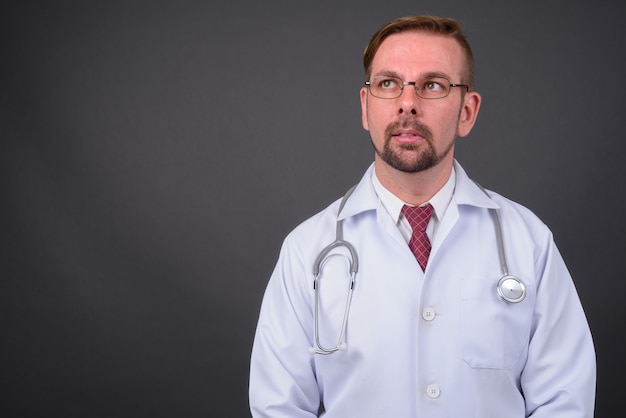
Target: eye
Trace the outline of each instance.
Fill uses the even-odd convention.
[[[445,91],[445,88],[443,84],[437,81],[433,80],[429,80],[423,83],[422,87],[423,89],[430,92],[436,93],[440,92]]]
[[[397,88],[399,84],[397,80],[393,78],[382,78],[377,80],[377,87],[381,89],[388,90],[398,89]]]

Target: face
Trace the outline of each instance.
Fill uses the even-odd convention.
[[[367,87],[360,91],[363,127],[369,132],[376,153],[375,162],[377,170],[397,170],[410,173],[421,172],[425,170],[446,169],[452,166],[455,137],[468,135],[474,124],[480,104],[480,96],[474,92],[465,92],[465,87],[452,87],[449,96],[439,99],[423,99],[417,96],[412,85],[406,85],[399,98],[383,99],[372,96]],[[461,84],[465,66],[465,57],[459,44],[453,38],[416,31],[411,31],[388,36],[380,46],[373,60],[371,78],[377,76],[394,76],[406,81],[414,81],[428,75],[435,75],[447,78],[452,84]]]

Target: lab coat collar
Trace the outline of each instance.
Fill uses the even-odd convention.
[[[500,206],[488,196],[481,189],[467,174],[460,164],[455,159],[454,166],[456,173],[456,186],[453,199],[458,205],[465,205],[488,208],[498,209]]]
[[[345,204],[341,212],[338,217],[339,220],[348,218],[369,210],[376,210],[379,204],[379,200],[373,186],[371,178],[374,167],[373,162],[368,168],[352,194]],[[465,171],[455,159],[454,164],[456,175],[456,186],[451,204],[464,205],[496,209],[500,206],[495,202],[480,189],[474,181],[470,179]]]
[[[346,202],[341,212],[338,217],[338,221],[369,210],[376,210],[378,206],[378,197],[374,189],[371,178],[374,167],[373,162],[368,168],[348,200]]]

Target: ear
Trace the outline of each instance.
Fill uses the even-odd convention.
[[[460,137],[464,137],[468,135],[472,129],[476,121],[480,107],[481,101],[481,96],[476,92],[469,91],[464,96],[464,102],[460,112],[457,130],[457,135]]]
[[[369,131],[369,125],[367,119],[367,109],[368,89],[364,87],[360,89],[360,97],[362,116],[362,124],[363,128],[367,131]]]

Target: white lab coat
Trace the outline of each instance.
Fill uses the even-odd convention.
[[[292,418],[317,416],[318,406],[323,401],[326,418],[410,417],[489,418],[576,418],[593,416],[595,389],[595,353],[589,328],[573,282],[546,226],[527,209],[492,192],[489,199],[455,161],[456,189],[449,207],[439,225],[426,271],[422,272],[397,227],[380,202],[371,183],[371,166],[342,210],[344,238],[357,248],[359,266],[346,333],[346,349],[329,355],[310,354],[309,349],[314,343],[314,299],[312,266],[319,252],[334,239],[339,200],[300,225],[286,238],[264,296],[251,358],[250,401],[253,417]],[[349,277],[346,258],[332,254],[324,264],[320,287],[320,337],[322,345],[333,346],[339,336]],[[518,304],[505,302],[497,295],[496,284],[502,275],[494,227],[488,208],[499,209],[509,272],[524,281],[528,296]]]

